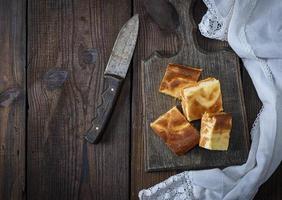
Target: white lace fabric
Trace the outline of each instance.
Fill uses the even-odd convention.
[[[184,199],[191,200],[195,199],[204,200],[231,200],[235,199],[244,200],[253,199],[259,188],[272,174],[279,165],[282,159],[282,55],[281,51],[282,41],[282,0],[203,0],[209,9],[198,26],[202,35],[214,39],[227,40],[232,48],[241,58],[252,80],[263,106],[259,113],[251,131],[252,142],[247,162],[239,166],[231,166],[222,170],[218,169],[191,171],[184,172],[174,176],[150,188],[140,191],[139,198],[143,200],[167,199],[172,200],[180,200]]]
[[[146,190],[141,191],[139,194],[139,198],[144,200],[148,199],[163,200],[169,200],[174,199],[181,200],[185,200],[189,199],[194,200],[193,191],[193,189],[189,175],[189,172],[184,172],[179,174],[178,174],[169,178],[165,181],[158,184],[153,187]]]
[[[214,1],[207,0],[203,0],[205,3],[208,9],[206,13],[203,17],[199,25],[199,29],[202,35],[209,38],[214,39],[216,39],[226,41],[227,39],[228,29],[233,9],[233,2],[229,2],[231,3],[227,6],[230,6],[228,13],[224,16],[219,12],[216,6]]]

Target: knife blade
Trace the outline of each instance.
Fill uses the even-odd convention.
[[[110,118],[118,96],[119,95],[121,86],[123,81],[126,76],[132,57],[135,47],[137,39],[139,26],[139,17],[137,13],[129,20],[124,24],[119,33],[116,40],[114,45],[104,73],[103,86],[103,90],[101,96],[101,103],[97,106],[95,116],[92,122],[91,126],[86,133],[84,137],[88,142],[96,144],[101,140],[103,134],[107,124]]]

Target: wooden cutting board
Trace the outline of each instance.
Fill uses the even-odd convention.
[[[233,51],[229,50],[222,50],[215,52],[207,52],[200,48],[195,40],[196,36],[197,27],[193,20],[192,13],[193,0],[171,0],[172,5],[174,5],[179,15],[180,24],[176,31],[182,44],[178,53],[172,57],[168,58],[163,57],[156,52],[146,60],[142,61],[142,89],[143,111],[144,115],[143,122],[144,138],[146,166],[145,167],[146,171],[156,171],[178,169],[197,169],[219,167],[241,164],[245,162],[248,156],[249,144],[249,134],[247,126],[245,107],[243,97],[242,85],[240,72],[239,59]],[[190,151],[185,156],[177,156],[169,150],[162,140],[153,132],[149,125],[162,114],[166,112],[174,106],[179,104],[178,100],[160,93],[158,91],[160,83],[163,77],[168,63],[175,63],[201,67],[203,70],[200,80],[210,76],[220,79],[223,98],[224,111],[232,113],[233,123],[228,151],[211,151],[197,147]],[[199,121],[195,123],[199,130]]]

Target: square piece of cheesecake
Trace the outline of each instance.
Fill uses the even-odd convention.
[[[202,71],[202,69],[194,68],[182,65],[174,64],[168,64],[165,74],[160,85],[159,92],[169,95],[173,97],[178,98],[180,97],[180,94],[183,88],[187,87],[188,84],[198,81],[200,75]]]
[[[203,115],[201,123],[200,138],[199,146],[210,150],[227,150],[229,145],[230,131],[231,133],[232,123],[232,118],[231,114],[222,112],[218,113],[206,113]]]
[[[219,80],[218,80],[214,78],[208,78],[192,84],[182,90],[181,94],[181,98],[182,102],[181,102],[184,114],[189,121],[198,120],[196,119],[201,119],[201,118],[205,112],[214,113],[218,112],[223,111],[222,101],[222,97]]]
[[[166,113],[162,115],[156,120],[152,123],[150,125],[154,132],[159,136],[160,136],[165,143],[174,153],[178,155],[182,155],[194,147],[199,143],[199,134],[197,130],[191,125],[177,108],[178,107],[174,107]]]

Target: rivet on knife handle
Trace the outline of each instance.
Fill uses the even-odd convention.
[[[95,117],[92,122],[92,126],[91,127],[87,132],[85,136],[85,138],[88,142],[93,143],[98,143],[102,137],[103,134],[107,124],[110,119],[117,98],[122,84],[122,79],[116,78],[112,76],[106,76],[105,74],[104,79],[104,88],[101,97],[101,104],[97,107]]]

